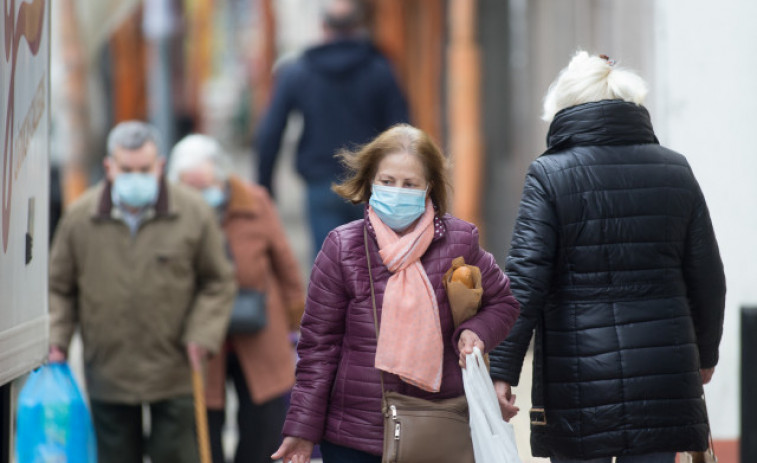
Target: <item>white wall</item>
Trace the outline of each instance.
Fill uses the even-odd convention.
[[[757,95],[757,28],[753,25],[757,14],[757,3],[753,0],[658,0],[655,4],[655,75],[651,82],[651,98],[655,103],[652,117],[660,143],[686,155],[701,185],[709,206],[726,271],[728,290],[725,327],[720,360],[713,381],[706,389],[714,438],[736,439],[739,434],[740,307],[746,304],[757,305],[757,241],[754,236],[757,229],[757,150],[755,146]]]

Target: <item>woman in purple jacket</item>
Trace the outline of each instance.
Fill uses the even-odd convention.
[[[350,462],[381,462],[383,434],[380,370],[383,374],[385,390],[431,400],[455,397],[464,394],[461,371],[465,357],[476,345],[483,351],[490,351],[506,337],[518,315],[518,304],[510,292],[509,281],[491,255],[479,246],[476,226],[446,214],[448,182],[446,158],[424,132],[408,125],[396,125],[356,152],[342,152],[340,156],[353,175],[333,189],[353,204],[367,203],[364,218],[333,229],[325,241],[312,269],[298,352],[300,357],[290,406],[283,432],[286,437],[273,458],[295,463],[308,463],[314,444],[319,442],[325,463]],[[460,256],[481,270],[484,291],[480,311],[455,329],[442,279],[453,259]],[[370,254],[380,334],[376,337],[365,240]]]

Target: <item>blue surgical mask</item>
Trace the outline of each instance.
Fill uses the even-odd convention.
[[[395,231],[399,232],[405,230],[425,212],[426,194],[426,190],[385,186],[373,184],[372,187],[372,194],[369,200],[369,203],[373,210],[384,223]]]
[[[213,208],[218,208],[224,203],[226,199],[224,191],[220,187],[216,186],[212,186],[202,190],[202,194],[206,202]]]
[[[157,198],[158,188],[158,180],[154,175],[143,173],[121,173],[116,176],[113,185],[113,193],[118,201],[128,206],[135,208],[141,208],[155,202]]]

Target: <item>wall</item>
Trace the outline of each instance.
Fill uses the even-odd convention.
[[[757,268],[754,264],[757,248],[754,233],[757,229],[757,180],[757,158],[754,146],[754,109],[757,104],[755,77],[757,70],[757,30],[752,22],[757,15],[757,3],[750,0],[726,0],[715,3],[704,0],[658,1],[655,5],[655,38],[656,72],[651,85],[657,108],[652,115],[661,143],[686,155],[700,183],[708,203],[725,266],[728,289],[725,328],[720,360],[712,382],[706,389],[713,432],[716,439],[736,439],[739,434],[739,364],[740,360],[739,319],[741,305],[757,303]]]

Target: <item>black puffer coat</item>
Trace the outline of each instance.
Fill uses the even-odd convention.
[[[516,385],[532,334],[536,329],[533,403],[545,407],[546,425],[532,425],[531,449],[535,456],[581,459],[625,455],[705,449],[708,429],[699,369],[716,365],[723,321],[725,286],[723,267],[704,198],[685,157],[658,145],[646,108],[617,100],[607,100],[570,107],[556,114],[548,134],[549,150],[529,167],[506,268],[514,294],[521,305],[521,314],[508,338],[491,354],[491,377]]]

